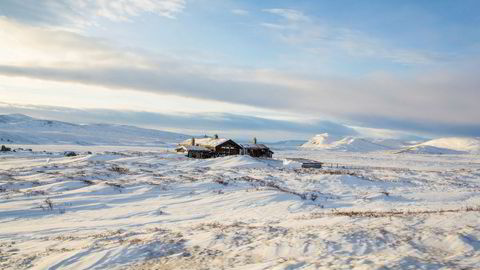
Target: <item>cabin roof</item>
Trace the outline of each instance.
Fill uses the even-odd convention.
[[[195,138],[195,145],[214,147],[215,147],[224,143],[227,141],[229,140],[225,138],[217,138],[219,139],[213,138]],[[188,139],[179,144],[184,145],[191,145],[192,143],[192,139]]]
[[[262,144],[241,144],[241,146],[245,149],[264,149],[271,150],[266,145]]]
[[[187,151],[210,151],[210,150],[204,147],[200,146],[187,145],[183,145],[178,148],[183,148]]]

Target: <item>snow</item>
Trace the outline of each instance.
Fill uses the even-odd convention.
[[[441,154],[480,154],[480,138],[462,137],[439,138],[419,143],[396,139],[368,138],[364,138],[349,136],[344,137],[332,135],[327,133],[323,133],[315,136],[301,146],[302,149],[310,149],[347,152],[367,152],[386,151],[398,153],[423,154],[430,154],[434,155]]]
[[[440,138],[431,140],[418,145],[420,146],[432,146],[434,147],[448,149],[461,152],[467,152],[473,154],[480,154],[480,138],[456,137],[450,137],[446,138]]]
[[[181,154],[159,148],[78,146],[74,150],[80,155],[73,157],[63,157],[63,151],[74,149],[69,145],[45,146],[36,145],[34,151],[0,153],[0,269],[220,269],[225,268],[248,269],[414,268],[427,269],[449,268],[456,269],[479,269],[480,262],[480,155],[470,154],[455,155],[395,154],[384,152],[350,152],[320,151],[307,149],[276,151],[274,160],[252,158],[248,156],[231,156],[204,160],[190,159]],[[326,169],[301,169],[296,162],[285,160],[292,157],[301,157],[325,162]]]
[[[191,151],[189,150],[198,151],[210,151],[210,150],[204,147],[200,146],[186,145],[181,145],[183,146],[176,148],[179,149],[183,149],[185,151]]]
[[[424,144],[419,144],[421,145],[418,145],[406,148],[399,151],[396,153],[401,153],[422,154],[462,154],[466,153],[466,152],[454,150],[446,148],[442,148],[428,145]]]
[[[140,146],[151,145],[153,146],[174,144],[189,137],[187,135],[169,132],[123,125],[95,124],[81,125],[58,121],[48,120],[42,120],[19,114],[12,114],[8,115],[0,115],[0,144],[63,144],[86,145],[136,145]]]
[[[302,168],[302,163],[294,160],[283,159],[283,166],[288,169],[298,169]]]
[[[315,136],[301,146],[302,148],[313,149],[330,150],[339,151],[362,152],[369,152],[373,151],[388,150],[393,148],[379,143],[376,143],[365,138],[359,138],[350,136],[342,137],[331,135],[327,133],[323,133]]]
[[[195,145],[210,147],[215,147],[219,145],[224,143],[224,142],[228,141],[228,139],[222,138],[195,138]],[[192,145],[192,139],[187,139],[180,143],[182,145]]]
[[[241,144],[239,145],[243,147],[241,148],[248,149],[267,149],[268,147],[266,145],[262,144]]]

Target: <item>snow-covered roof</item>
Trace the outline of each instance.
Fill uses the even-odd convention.
[[[242,147],[246,149],[269,149],[266,145],[262,144],[241,144]]]
[[[187,145],[183,145],[178,148],[182,148],[186,150],[187,151],[210,151],[210,150],[204,147],[200,146]]]
[[[219,145],[224,143],[225,142],[229,140],[225,138],[217,138],[219,139],[213,138],[195,138],[195,145],[207,147],[215,147]],[[192,145],[192,139],[188,139],[180,143],[180,145]]]

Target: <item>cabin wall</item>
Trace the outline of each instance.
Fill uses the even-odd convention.
[[[272,152],[267,149],[248,149],[247,154],[253,157],[266,157],[271,158],[272,156]]]
[[[226,143],[220,145],[216,147],[215,148],[215,153],[220,156],[232,155],[236,155],[240,154],[240,147],[230,142],[226,142]]]
[[[199,151],[189,151],[187,155],[187,157],[191,158],[195,158],[200,159],[210,158],[212,157],[212,153],[211,152]]]

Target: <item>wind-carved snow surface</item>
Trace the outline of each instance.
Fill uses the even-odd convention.
[[[135,148],[113,152],[100,151],[87,147],[93,154],[80,151],[77,157],[64,157],[61,146],[54,152],[51,145],[49,151],[0,153],[0,268],[11,269],[254,269],[376,268],[479,269],[480,262],[480,155],[450,155],[442,156],[401,154],[303,151],[277,151],[275,161],[239,156],[202,160],[189,159],[176,153]],[[327,162],[324,169],[302,169],[285,157],[303,157]]]

